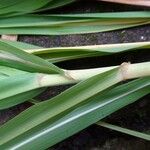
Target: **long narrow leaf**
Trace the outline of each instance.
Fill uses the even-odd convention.
[[[48,60],[52,62],[56,62],[68,60],[73,59],[88,57],[97,56],[109,55],[112,54],[124,52],[131,50],[147,49],[150,48],[150,42],[136,42],[138,43],[133,43],[115,44],[98,45],[92,46],[86,46],[68,47],[48,48],[43,49],[39,48],[35,49],[30,49],[26,50],[26,52],[34,54],[40,57]]]
[[[29,15],[21,17],[4,18],[0,20],[0,34],[38,34],[53,35],[74,34],[91,33],[98,32],[109,31],[126,28],[142,25],[150,23],[150,12],[146,11],[148,12],[133,12],[111,13],[94,13],[86,14],[64,15]]]
[[[96,123],[98,125],[109,129],[117,131],[123,133],[137,137],[142,139],[150,141],[150,135],[136,131],[129,129],[124,128],[119,126],[113,125],[112,124],[100,121]]]
[[[119,69],[115,69],[99,75],[97,75],[82,82],[76,85],[64,92],[48,101],[38,104],[25,111],[20,115],[15,118],[16,119],[11,120],[3,126],[1,127],[0,131],[0,135],[2,135],[2,137],[1,144],[6,142],[33,128],[37,126],[37,125],[55,117],[56,116],[72,108],[96,94],[100,92],[117,83],[120,79],[119,75],[118,74]],[[6,132],[10,131],[10,133],[9,134]],[[18,124],[19,126],[16,125]]]
[[[44,8],[41,8],[37,11],[40,11],[52,9],[59,7],[61,7],[65,5],[69,4],[75,1],[76,0],[62,0],[64,1],[60,0],[53,0],[47,4]]]
[[[0,64],[2,65],[11,67],[27,71],[32,72],[50,73],[61,73],[62,75],[63,71],[61,69],[54,65],[38,57],[27,53],[22,50],[8,44],[3,41],[0,41]]]
[[[0,66],[0,80],[7,78],[11,76],[20,75],[26,73],[24,71],[12,68],[4,66]]]
[[[38,46],[31,44],[23,42],[18,41],[14,41],[2,39],[0,40],[3,41],[8,44],[14,47],[21,49],[28,49],[26,50],[33,49],[42,49],[43,47]]]
[[[29,100],[34,97],[38,95],[46,89],[44,88],[39,88],[41,89],[37,89],[26,92],[24,92],[20,94],[14,93],[16,92],[12,93],[15,95],[11,96],[7,95],[7,97],[3,99],[0,99],[0,110],[3,109],[9,108],[10,107],[21,103],[25,101]],[[4,88],[2,83],[9,82],[11,82],[8,80],[12,79],[13,81],[13,79],[18,77],[19,76],[25,77],[23,76],[27,73],[26,72],[12,68],[7,67],[3,66],[0,66],[0,84],[1,88]],[[8,88],[13,89],[13,85]],[[0,93],[4,92],[1,89]],[[6,88],[6,92],[8,90],[10,90]],[[17,84],[14,84],[14,88],[16,85]],[[22,87],[20,86],[20,88],[24,88]]]
[[[78,108],[74,110],[70,110],[70,113],[55,117],[55,121],[51,122],[51,120],[48,120],[47,122],[40,124],[36,127],[7,142],[0,147],[3,149],[10,149],[8,148],[21,149],[23,150],[27,149],[31,149],[37,148],[40,150],[45,149],[53,145],[74,134],[85,128],[90,125],[105,117],[119,109],[129,104],[134,102],[143,96],[149,93],[150,83],[149,77],[144,79],[139,79],[123,85],[117,87],[111,90],[109,90],[90,98],[86,104],[81,104]],[[15,125],[21,125],[16,118],[15,120],[14,118],[15,122],[14,120]],[[8,129],[6,132],[10,135],[12,129]],[[7,125],[11,125],[11,123],[9,124]]]
[[[0,9],[0,15],[6,15],[4,14],[15,13],[13,12],[17,13],[21,13],[19,12],[25,13],[29,13],[44,6],[50,2],[52,0],[31,0],[33,1],[28,0],[24,1],[25,0],[17,0],[16,3],[15,3],[12,5],[7,4],[9,5],[6,7],[2,7],[4,8]],[[10,1],[6,2],[7,3],[10,3],[8,2]]]
[[[37,89],[26,92],[19,94],[17,94],[17,95],[6,98],[0,100],[0,110],[6,109],[19,104],[29,100],[42,93],[45,89],[46,88],[40,88],[42,89]]]
[[[21,15],[29,13],[33,13],[42,11],[50,9],[52,9],[63,6],[70,3],[74,2],[76,0],[62,0],[64,1],[58,0],[32,0],[32,2],[29,0],[23,1],[25,0],[14,0],[16,1],[8,0],[4,0],[6,1],[0,0],[0,17],[5,18],[3,17],[8,17],[12,16]]]
[[[117,83],[121,81],[121,80],[130,79],[146,76],[150,76],[150,70],[149,68],[150,62],[145,62],[143,63],[135,64],[123,63],[120,67],[116,66],[100,68],[91,69],[77,70],[65,70],[65,72],[66,76],[62,76],[61,74],[50,74],[32,73],[26,72],[5,78],[3,76],[3,78],[0,82],[0,101],[1,99],[4,103],[4,99],[10,99],[10,98],[31,91],[29,90],[34,90],[45,87],[57,85],[67,84],[72,83],[76,83],[80,81],[84,80],[96,75],[95,80],[93,82],[102,74],[102,78],[103,76],[103,72],[105,74],[113,69],[116,69],[116,74],[112,80],[111,82],[111,78],[106,80],[109,80],[105,82],[110,82],[110,86],[115,82]],[[103,87],[103,83],[101,86],[98,83],[101,81],[97,82],[98,86]],[[84,87],[86,84],[86,80],[84,84],[84,81],[83,83]],[[104,89],[106,85],[107,86],[109,87],[106,83],[104,86]],[[88,83],[92,83],[89,79]],[[3,106],[1,102],[1,106],[3,109]],[[16,101],[19,103],[19,100]],[[74,88],[76,89],[78,86]],[[90,86],[90,84],[89,85],[86,86]],[[12,103],[9,104],[12,105]],[[111,77],[111,72],[110,74]],[[14,87],[16,88],[11,88]],[[109,73],[108,74],[109,77]]]
[[[46,48],[39,47],[34,45],[21,42],[4,40],[6,43],[16,47],[24,50],[29,53],[31,53],[45,59],[50,61],[51,62],[58,62],[73,59],[88,57],[98,56],[109,55],[111,54],[125,52],[131,50],[137,50],[146,49],[150,48],[150,42],[139,42],[131,43],[113,44],[96,45],[92,46],[93,45],[85,46],[67,47]]]
[[[3,143],[4,143],[37,126],[37,125],[55,117],[60,114],[65,112],[85,101],[89,98],[99,93],[125,79],[137,78],[138,77],[145,75],[149,75],[149,69],[147,73],[147,68],[141,68],[145,64],[138,65],[138,68],[134,64],[134,68],[127,68],[127,64],[123,64],[120,68],[116,68],[111,70],[94,76],[88,79],[83,81],[69,89],[57,96],[49,100],[50,101],[43,102],[32,107],[26,111],[25,111],[14,119],[10,121],[3,126],[0,131],[0,134],[3,135],[2,142]],[[43,83],[38,81],[34,86],[32,82],[33,81],[37,79],[34,77],[27,76],[27,79],[23,78],[23,80],[18,78],[16,81],[17,83],[19,80],[18,88],[13,89],[9,89],[10,91],[6,90],[8,83],[2,83],[4,88],[0,89],[1,93],[0,97],[5,97],[8,95],[13,95],[15,91],[16,92],[20,91],[24,89],[19,89],[19,86],[25,84],[25,89],[30,89],[32,85],[34,88],[38,85],[40,88],[39,83],[41,84]],[[13,85],[16,82],[12,80],[10,81]],[[130,77],[124,76],[125,71],[128,76]],[[19,126],[16,126],[16,121],[18,122]],[[26,84],[25,81],[27,81],[31,84]],[[7,131],[9,131],[12,133],[7,134]],[[139,66],[141,69],[139,72]],[[149,63],[147,63],[148,67]]]

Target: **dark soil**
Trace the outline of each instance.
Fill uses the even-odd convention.
[[[92,125],[84,130],[56,145],[50,149],[59,150],[150,150],[150,144],[146,141],[110,130],[100,127],[96,125]],[[137,42],[138,41],[150,41],[150,25],[135,28],[123,30],[112,32],[91,34],[79,35],[53,36],[20,36],[18,40],[34,44],[45,47],[72,46],[113,43]],[[128,106],[123,109],[118,111],[105,119],[107,122],[131,129],[135,130],[149,133],[150,131],[150,94],[137,102]],[[87,58],[80,60],[75,60],[57,64],[64,68],[70,69],[85,68],[90,68],[102,66],[117,65],[125,61],[129,61],[133,63],[137,62],[150,61],[150,54],[148,50],[145,50],[134,53],[125,53],[120,55],[116,54],[110,57],[108,56],[91,58]],[[90,12],[125,11],[144,10],[148,10],[148,8],[128,6],[127,5],[111,4],[101,3],[95,2],[91,1],[77,2],[75,6],[75,4],[51,11],[54,13],[65,13],[84,12],[82,13]],[[2,124],[15,116],[25,109],[31,105],[28,103],[24,103],[7,110],[5,110],[0,112],[0,123]],[[54,96],[58,94],[66,89],[71,86],[59,86],[50,88],[39,97],[44,100]]]

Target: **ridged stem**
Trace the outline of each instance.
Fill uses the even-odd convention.
[[[100,68],[91,69],[75,70],[64,70],[66,74],[66,77],[62,76],[58,74],[54,74],[50,75],[40,74],[39,80],[40,78],[40,83],[41,87],[51,86],[58,85],[68,84],[72,83],[76,83],[78,82],[86,79],[96,75],[110,70],[118,67],[120,71],[119,72],[118,76],[118,80],[122,81],[123,80],[131,79],[136,78],[147,76],[150,76],[150,62],[146,62],[142,63],[138,63],[134,64],[127,63],[123,63],[119,66],[104,67]]]

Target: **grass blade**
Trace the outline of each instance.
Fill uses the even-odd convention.
[[[96,75],[83,81],[69,89],[57,96],[49,100],[36,105],[25,111],[20,115],[11,120],[3,126],[0,130],[0,134],[3,135],[1,142],[4,143],[37,126],[37,125],[42,123],[59,115],[84,102],[89,98],[95,95],[116,84],[123,80],[135,78],[146,75],[145,76],[149,75],[149,69],[148,72],[146,67],[149,67],[149,62],[145,67],[145,62],[144,64],[131,66],[128,64],[122,64],[121,67],[116,68],[106,72]],[[0,91],[2,90],[3,91],[0,96],[0,97],[4,97],[7,95],[12,94],[12,95],[19,90],[29,89],[33,86],[33,87],[39,85],[36,81],[36,85],[32,85],[32,81],[36,80],[36,78],[32,78],[28,75],[26,80],[25,78],[18,84],[19,86],[18,87],[23,84],[24,85],[25,83],[25,88],[20,89],[15,88],[15,89],[10,89],[10,86],[6,88],[0,89]],[[12,84],[15,79],[11,80]],[[5,87],[6,83],[2,83]],[[9,135],[6,131],[10,131]],[[17,82],[20,81],[18,77]],[[27,80],[30,84],[26,83]],[[140,66],[141,70],[138,70]],[[40,79],[40,85],[42,83]],[[8,91],[9,88],[11,91]],[[47,80],[46,83],[47,85]]]
[[[59,68],[51,63],[48,62],[38,57],[27,53],[22,50],[12,46],[8,44],[3,41],[0,41],[0,65],[11,67],[27,71],[32,72],[50,73],[63,73],[62,69]]]
[[[97,123],[96,124],[98,125],[109,129],[117,131],[123,133],[137,137],[142,139],[150,141],[150,135],[136,131],[124,128],[119,126],[113,125],[112,124],[100,121]]]
[[[11,76],[20,75],[20,74],[24,74],[25,72],[21,70],[19,70],[12,68],[4,66],[0,66],[0,80],[7,78]]]
[[[29,13],[44,6],[50,2],[52,0],[31,0],[33,1],[28,0],[24,1],[25,0],[17,0],[16,3],[12,4],[14,5],[9,5],[9,3],[7,7],[2,7],[4,8],[0,9],[0,15],[3,16],[1,15],[6,15],[10,13],[14,13],[15,11],[15,14],[20,13],[24,14],[25,13]]]
[[[0,3],[0,17],[5,18],[3,17],[8,17],[12,16],[21,15],[29,13],[33,13],[42,11],[52,9],[63,6],[70,3],[74,2],[76,0],[62,0],[64,1],[58,0],[33,0],[32,2],[29,0],[24,1],[22,0],[15,0],[14,2],[11,0],[5,0],[5,2],[1,0]]]
[[[41,89],[37,89],[21,93],[22,94],[13,93],[13,96],[6,95],[8,96],[3,99],[0,99],[0,110],[8,108],[21,103],[31,99],[32,98],[38,95],[46,89],[44,88],[39,88]],[[8,82],[10,82],[10,79],[13,79],[18,77],[19,76],[25,77],[23,76],[27,73],[26,72],[12,68],[7,67],[3,66],[0,66],[0,84],[2,89],[8,87],[4,87],[3,84],[3,83]],[[10,87],[8,88],[12,89],[13,85]],[[0,93],[4,92],[1,89]],[[6,91],[8,90],[10,89],[6,89]],[[14,86],[15,88],[15,83]],[[19,87],[22,88],[24,87]]]
[[[114,44],[99,45],[91,46],[84,46],[70,47],[66,47],[48,48],[43,48],[31,49],[25,50],[26,52],[31,53],[40,57],[48,60],[52,62],[57,62],[80,58],[97,56],[110,55],[112,54],[124,52],[133,50],[146,49],[150,48],[150,42],[138,42],[136,43],[132,43]]]
[[[42,47],[31,44],[23,42],[18,41],[14,41],[3,39],[0,40],[3,41],[11,46],[21,49],[28,49],[26,50],[33,49],[42,49]]]
[[[0,100],[5,101],[3,100],[21,94],[23,94],[31,90],[33,90],[41,88],[55,85],[59,85],[72,83],[76,83],[83,80],[87,79],[96,75],[94,82],[100,76],[101,78],[101,75],[106,73],[110,71],[110,73],[112,69],[116,69],[116,74],[112,80],[112,84],[117,83],[123,80],[136,78],[150,75],[149,64],[150,62],[144,62],[146,63],[133,64],[123,63],[120,67],[116,66],[92,69],[76,70],[64,70],[65,74],[67,74],[67,78],[59,74],[47,74],[33,73],[25,72],[22,74],[20,74],[8,77],[1,80],[0,81]],[[95,85],[102,87],[103,89],[103,84],[99,85],[100,81]],[[107,79],[111,87],[111,78]],[[83,85],[86,86],[85,88],[86,91],[86,87],[91,86],[86,84],[86,80],[84,85],[84,82]],[[89,79],[88,83],[93,83]],[[104,86],[105,89],[105,86],[110,86],[106,84]],[[74,88],[76,89],[78,86]],[[111,72],[110,75],[111,77]],[[16,88],[11,88],[14,87]]]
[[[80,104],[77,109],[72,109],[69,113],[58,116],[52,121],[50,120],[41,124],[19,136],[3,144],[1,148],[6,149],[13,148],[17,150],[18,149],[23,149],[21,150],[28,149],[37,148],[40,150],[45,149],[53,145],[74,134],[99,120],[104,118],[110,114],[127,105],[134,102],[145,95],[149,93],[150,84],[149,79],[150,78],[142,78],[144,79],[139,79],[117,87],[115,88],[109,89],[109,90],[90,98],[87,102],[88,103]],[[7,133],[10,134],[11,130],[7,131]],[[16,124],[18,124],[17,119],[16,120]]]
[[[2,137],[1,144],[5,143],[10,140],[23,133],[50,119],[76,106],[87,99],[96,94],[117,83],[119,78],[118,77],[118,69],[115,69],[99,75],[97,75],[84,81],[83,82],[76,85],[68,90],[57,96],[48,101],[38,104],[25,111],[20,115],[11,120],[3,126],[1,127],[0,131],[0,135],[4,135]],[[8,130],[11,133],[7,134]]]
[[[10,41],[4,40],[6,43],[16,47],[22,49],[27,52],[38,56],[51,62],[57,62],[80,58],[98,56],[108,55],[112,54],[124,52],[132,50],[137,50],[146,49],[150,48],[150,42],[141,42],[129,43],[113,44],[95,45],[84,46],[68,47],[62,47],[48,48],[44,48],[40,47],[30,44],[14,41]]]
[[[75,1],[76,0],[62,0],[64,1],[60,0],[53,0],[50,2],[44,7],[38,10],[39,11],[43,11],[56,8],[61,7],[65,5],[69,4]]]
[[[90,33],[99,32],[110,31],[115,30],[132,27],[138,26],[150,23],[150,13],[149,11],[147,11],[142,12],[130,12],[102,13],[92,13],[86,14],[64,15],[28,15],[21,17],[4,18],[0,20],[0,34],[33,34],[50,35],[54,35],[75,34]]]
[[[19,104],[29,100],[42,93],[45,89],[46,88],[40,88],[42,89],[37,89],[26,92],[19,94],[17,94],[17,95],[6,98],[0,100],[0,110],[6,109]]]

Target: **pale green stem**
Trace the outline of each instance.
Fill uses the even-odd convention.
[[[147,76],[150,76],[150,62],[146,62],[142,63],[132,64],[128,63],[124,63],[119,66],[105,67],[93,69],[74,70],[64,70],[66,74],[66,77],[62,76],[58,74],[54,74],[50,75],[40,74],[40,78],[39,76],[40,82],[39,80],[41,88],[42,87],[58,85],[68,84],[72,83],[76,83],[82,80],[84,80],[91,77],[96,75],[110,70],[118,67],[120,71],[119,70],[118,77],[117,76],[118,80],[119,81],[136,78]]]

